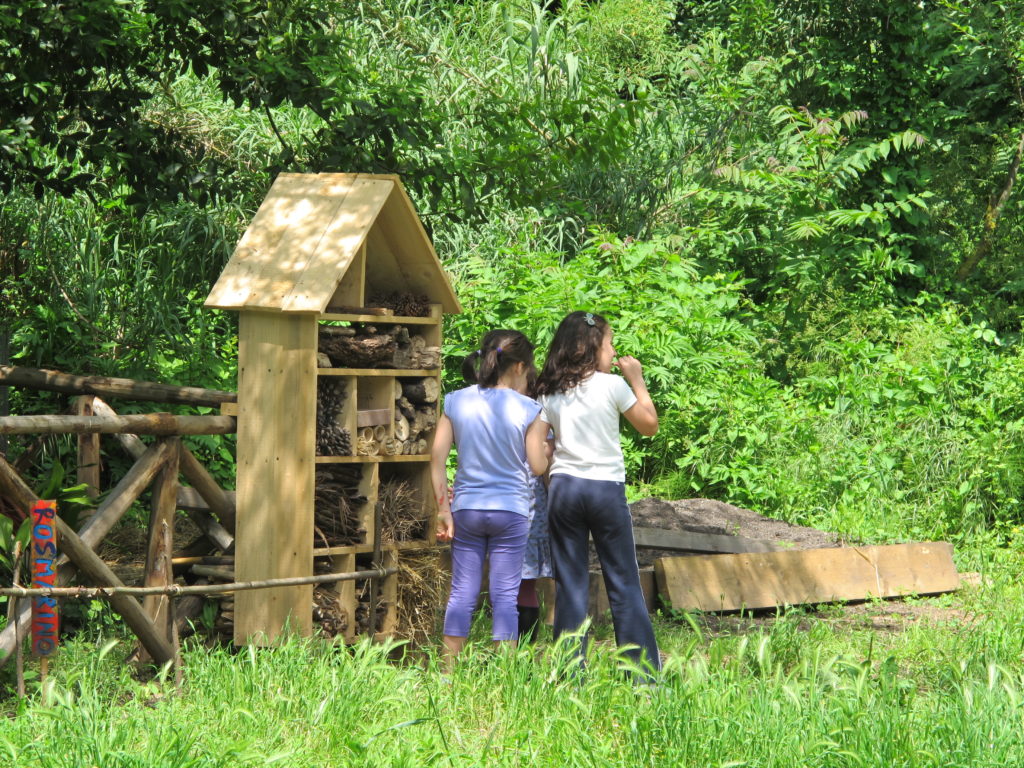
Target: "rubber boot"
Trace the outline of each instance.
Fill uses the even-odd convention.
[[[518,633],[520,642],[525,642],[532,643],[536,641],[539,623],[539,607],[518,606]]]

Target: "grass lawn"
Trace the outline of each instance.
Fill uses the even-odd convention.
[[[0,765],[57,767],[190,766],[559,766],[1007,766],[1024,764],[1024,601],[1019,580],[1021,558],[1005,554],[986,566],[981,584],[941,597],[791,611],[771,616],[660,616],[656,628],[666,659],[661,684],[652,688],[630,684],[604,628],[598,628],[586,674],[570,674],[565,649],[543,640],[538,647],[495,656],[484,643],[473,643],[450,678],[444,678],[431,651],[393,661],[396,649],[362,643],[350,648],[296,639],[274,649],[212,649],[195,642],[186,650],[184,682],[180,690],[158,678],[138,681],[123,663],[128,641],[80,637],[66,644],[53,666],[47,685],[19,704],[6,690],[0,706],[10,716],[0,731]],[[11,684],[10,669],[4,669],[3,686]]]

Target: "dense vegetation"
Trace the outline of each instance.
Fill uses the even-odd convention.
[[[1024,355],[1022,347],[1024,208],[1016,177],[1024,147],[1024,3],[914,0],[611,0],[563,3],[306,0],[302,2],[73,0],[19,3],[0,13],[0,179],[5,193],[0,204],[0,355],[17,364],[224,388],[234,384],[234,317],[202,309],[202,300],[279,170],[398,172],[414,197],[468,311],[448,323],[449,385],[457,384],[455,363],[487,327],[510,324],[546,342],[561,315],[576,307],[605,313],[616,327],[618,348],[643,360],[664,419],[655,440],[627,440],[632,481],[666,494],[710,496],[866,540],[984,535],[996,543],[1011,542],[1024,518]],[[11,393],[11,412],[53,411],[56,398]],[[219,472],[230,477],[230,443],[209,440],[200,447]],[[35,467],[43,475],[64,449],[57,445]]]
[[[625,438],[633,493],[710,496],[868,541],[950,537],[960,562],[985,570],[981,588],[901,605],[907,618],[880,617],[882,606],[795,611],[744,629],[748,620],[661,615],[656,628],[669,660],[659,688],[637,690],[624,682],[617,656],[599,643],[586,676],[567,675],[557,645],[495,657],[477,643],[447,680],[429,650],[396,665],[382,646],[287,642],[277,649],[211,650],[196,640],[185,648],[185,686],[134,678],[104,636],[118,633],[98,604],[67,607],[95,619],[65,645],[44,688],[29,665],[29,699],[1,698],[0,759],[18,766],[425,765],[1005,766],[1020,761],[1024,608],[1019,581],[1024,549],[1024,265],[1024,200],[1017,178],[1024,152],[1024,0],[564,0],[541,6],[522,0],[160,0],[21,0],[0,10],[0,362],[230,389],[235,384],[235,316],[202,309],[203,299],[279,171],[399,172],[418,206],[467,311],[447,321],[447,386],[458,385],[457,363],[488,327],[515,326],[545,345],[561,315],[572,309],[598,310],[612,320],[618,348],[642,359],[663,419],[655,439]],[[47,444],[30,469],[41,487],[60,488],[73,447],[57,441]],[[0,389],[0,413],[54,412],[62,398]],[[233,478],[232,441],[206,437],[193,445],[224,482]],[[9,568],[10,524],[0,515],[0,573]],[[11,440],[8,453],[20,457],[28,442]]]

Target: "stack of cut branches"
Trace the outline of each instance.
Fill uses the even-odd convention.
[[[317,545],[326,547],[350,545],[361,542],[367,532],[361,524],[358,509],[367,502],[367,498],[358,491],[363,467],[357,466],[334,465],[318,467],[315,476],[314,530]]]
[[[339,605],[336,584],[321,584],[314,587],[313,621],[327,637],[343,636],[348,626],[348,618]],[[314,567],[314,573],[319,575],[332,572],[331,564],[325,560],[316,560]]]
[[[366,634],[369,630],[369,611],[370,589],[371,580],[357,582],[357,598],[358,602],[355,610],[356,628],[357,634]],[[388,606],[378,598],[376,609],[376,615],[375,628],[379,631],[387,617]]]
[[[435,377],[396,379],[395,386],[395,413],[394,438],[397,446],[396,453],[409,454],[424,454],[428,451],[431,433],[437,422],[437,403],[440,387]]]
[[[426,533],[427,515],[414,485],[406,480],[392,479],[380,482],[378,501],[381,511],[381,525],[380,534],[382,542],[410,541],[423,539]]]

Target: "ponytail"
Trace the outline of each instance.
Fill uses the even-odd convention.
[[[485,388],[494,387],[505,372],[515,363],[524,363],[527,367],[528,377],[532,379],[536,374],[533,354],[534,346],[523,333],[512,330],[493,330],[484,336],[479,349],[469,354],[464,360],[462,366],[462,374],[467,384],[475,384]]]

